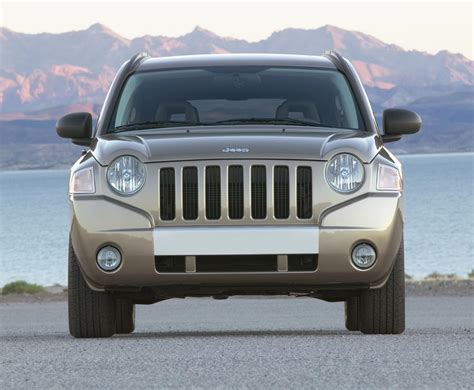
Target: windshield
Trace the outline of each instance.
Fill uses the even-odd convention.
[[[133,74],[127,81],[123,89],[111,123],[111,132],[188,126],[197,126],[257,124],[281,124],[363,130],[363,125],[358,108],[345,77],[338,71],[306,68],[257,67],[219,68],[200,68],[146,72]]]

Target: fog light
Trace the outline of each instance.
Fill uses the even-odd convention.
[[[375,263],[376,257],[376,251],[371,245],[364,243],[358,245],[353,249],[352,256],[352,260],[355,266],[362,269],[367,269],[371,267]]]
[[[99,251],[97,255],[97,263],[100,268],[106,272],[110,272],[116,270],[120,265],[122,260],[121,255],[118,249],[114,247],[110,246],[106,246]]]

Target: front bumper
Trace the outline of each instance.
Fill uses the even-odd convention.
[[[134,287],[197,286],[227,286],[256,287],[275,286],[295,292],[300,288],[319,290],[329,288],[380,287],[388,278],[402,239],[403,221],[401,209],[402,197],[401,193],[368,193],[321,212],[317,226],[234,226],[226,235],[226,227],[155,227],[147,214],[105,196],[71,197],[72,217],[71,240],[85,278],[91,287],[98,290]],[[219,254],[260,254],[318,253],[317,271],[303,272],[205,273],[197,272],[175,273],[158,273],[155,267],[155,254],[184,255]],[[107,244],[115,245],[122,252],[123,263],[116,272],[106,273],[98,268],[95,261],[97,252]],[[351,262],[351,250],[358,242],[369,242],[375,247],[378,255],[375,265],[367,270],[356,269]]]

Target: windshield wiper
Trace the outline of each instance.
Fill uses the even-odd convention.
[[[232,119],[219,121],[211,123],[206,123],[206,125],[211,124],[234,124],[244,123],[249,124],[253,123],[260,124],[272,124],[281,125],[281,124],[302,126],[321,127],[333,128],[333,126],[302,120],[290,118],[242,118],[240,119]]]
[[[142,129],[151,129],[172,127],[183,126],[198,126],[203,124],[199,122],[183,121],[146,121],[148,122],[143,122],[131,124],[124,125],[115,127],[114,131],[117,132],[128,131]]]
[[[262,124],[285,125],[307,126],[312,127],[320,127],[333,128],[333,126],[302,120],[290,118],[238,118],[232,119],[210,122],[175,121],[150,121],[119,126],[114,129],[115,132],[119,132],[143,129],[148,129],[165,128],[183,126],[212,126],[224,124]]]

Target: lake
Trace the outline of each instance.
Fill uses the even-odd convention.
[[[423,277],[433,272],[450,273],[466,276],[474,267],[474,154],[458,154],[403,156],[405,187],[405,229],[406,273],[416,277]],[[46,285],[57,283],[67,285],[68,216],[67,193],[68,171],[62,170],[47,171],[22,171],[0,172],[0,286],[19,279]]]

